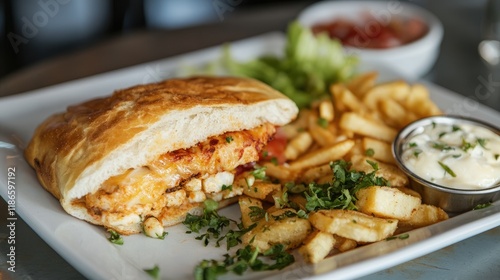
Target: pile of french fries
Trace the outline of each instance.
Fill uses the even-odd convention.
[[[244,227],[254,227],[242,237],[243,243],[256,247],[262,252],[279,243],[286,245],[287,249],[299,248],[299,252],[307,262],[316,263],[330,255],[349,250],[368,243],[380,241],[409,230],[425,226],[447,219],[448,215],[438,207],[422,204],[420,195],[408,187],[409,181],[405,174],[397,168],[391,150],[391,144],[399,129],[410,122],[426,116],[441,114],[439,108],[430,100],[428,90],[422,85],[408,83],[400,80],[384,83],[377,83],[377,72],[370,72],[360,75],[348,82],[330,85],[331,96],[317,102],[309,109],[302,110],[296,121],[282,128],[288,140],[285,151],[286,163],[278,165],[274,162],[261,163],[266,169],[266,174],[274,180],[250,179],[249,171],[233,183],[244,188],[244,195],[238,199]],[[333,175],[329,163],[341,159],[351,162],[351,169],[371,173],[374,169],[366,160],[377,162],[379,167],[376,176],[383,177],[390,182],[390,187],[373,186],[362,189],[355,194],[357,211],[338,209],[313,211],[305,219],[297,216],[297,210],[290,208],[282,208],[279,202],[284,192],[284,186],[287,182],[304,183],[323,183],[332,181]],[[305,210],[306,198],[299,195],[289,195],[288,199]]]

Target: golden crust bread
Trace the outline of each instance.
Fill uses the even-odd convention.
[[[112,96],[93,100],[77,105],[68,107],[66,112],[51,116],[37,128],[25,152],[25,156],[30,165],[34,168],[43,187],[60,200],[64,209],[73,215],[80,216],[70,202],[98,190],[101,184],[110,177],[123,173],[128,169],[142,166],[164,153],[189,147],[210,137],[230,131],[237,131],[254,128],[264,123],[283,125],[294,119],[298,111],[294,103],[280,93],[260,82],[250,79],[226,77],[222,78],[208,77],[194,77],[185,79],[173,79],[153,84],[135,86],[130,88],[116,91]]]

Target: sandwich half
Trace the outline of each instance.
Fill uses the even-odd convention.
[[[186,215],[200,210],[204,201],[210,198],[224,205],[243,192],[239,189],[229,187],[241,166],[257,161],[262,150],[272,138],[277,127],[288,123],[296,117],[298,110],[293,101],[263,83],[251,79],[227,77],[195,77],[183,79],[173,79],[153,84],[140,85],[114,92],[111,96],[68,107],[66,111],[49,117],[36,130],[25,152],[26,159],[35,170],[41,185],[59,200],[64,210],[73,216],[124,234],[141,233],[143,219],[154,216],[166,227],[183,221]]]

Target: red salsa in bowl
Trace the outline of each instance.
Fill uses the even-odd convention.
[[[358,48],[375,49],[384,49],[397,47],[411,43],[423,37],[428,31],[427,25],[421,20],[417,18],[412,18],[396,17],[392,18],[387,22],[378,21],[372,17],[364,16],[361,21],[344,18],[340,18],[333,20],[316,24],[312,26],[312,30],[315,34],[322,33],[327,33],[331,38],[335,38],[341,41],[344,46],[349,46]]]

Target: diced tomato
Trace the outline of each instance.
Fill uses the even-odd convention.
[[[283,164],[286,160],[284,153],[286,147],[287,141],[286,136],[282,129],[278,128],[273,138],[266,146],[261,153],[261,160],[270,161],[277,161],[278,164]]]

